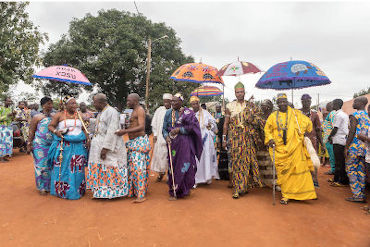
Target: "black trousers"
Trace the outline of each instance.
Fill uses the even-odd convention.
[[[345,157],[344,152],[345,146],[343,145],[337,144],[333,144],[333,148],[335,159],[335,164],[334,181],[345,185],[349,184],[349,180],[345,169]]]

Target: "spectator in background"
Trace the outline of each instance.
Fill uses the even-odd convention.
[[[334,127],[329,136],[328,139],[331,144],[333,144],[333,150],[335,158],[335,167],[334,180],[328,180],[331,182],[331,186],[338,187],[342,187],[348,185],[349,181],[348,182],[348,177],[345,170],[345,154],[344,154],[347,136],[349,132],[348,126],[349,124],[349,118],[347,114],[341,109],[343,105],[343,101],[340,99],[335,99],[333,102],[333,108],[336,112],[334,117],[334,121],[333,125]]]
[[[359,139],[359,135],[363,135],[366,136],[369,130],[370,126],[370,119],[368,115],[365,110],[365,108],[368,102],[367,98],[363,96],[355,98],[353,103],[353,107],[357,111],[350,116],[350,125],[349,134],[346,143],[345,154],[347,154],[346,164],[346,168],[347,174],[349,178],[349,182],[352,193],[352,197],[346,198],[347,201],[356,202],[365,202],[365,183],[366,177],[365,162],[366,150],[367,148],[365,142]]]

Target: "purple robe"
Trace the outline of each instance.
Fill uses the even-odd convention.
[[[180,128],[180,133],[171,141],[171,151],[175,184],[176,192],[176,197],[181,198],[188,195],[195,183],[195,175],[197,170],[196,161],[196,156],[199,161],[203,148],[199,123],[193,111],[185,107],[183,113],[181,116],[177,110],[175,113],[176,120],[174,126],[172,126],[172,113],[173,109],[169,109],[166,113],[164,121],[163,132],[164,139],[168,136],[170,131],[175,128]],[[170,167],[169,165],[168,178],[169,192],[171,196],[174,196],[172,176]]]

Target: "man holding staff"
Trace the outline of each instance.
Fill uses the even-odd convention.
[[[286,94],[278,94],[277,98],[278,110],[272,113],[268,118],[265,127],[265,144],[269,144],[271,158],[275,157],[275,163],[277,174],[277,183],[281,188],[282,198],[280,203],[286,205],[290,199],[299,200],[317,199],[312,177],[310,171],[314,171],[313,164],[307,150],[304,145],[304,135],[312,131],[312,121],[300,111],[289,107]],[[275,147],[275,155],[273,152],[273,147]]]
[[[174,95],[172,102],[172,109],[167,110],[164,120],[162,133],[169,147],[169,158],[170,164],[168,184],[170,197],[169,200],[175,200],[189,195],[191,189],[195,183],[195,175],[197,170],[196,159],[200,160],[200,157],[203,149],[200,129],[199,124],[194,112],[186,107],[182,108],[183,98],[180,93]]]

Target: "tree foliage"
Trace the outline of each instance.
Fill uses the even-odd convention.
[[[149,103],[152,108],[157,106],[162,100],[163,93],[168,92],[173,93],[180,91],[186,96],[198,85],[191,83],[175,82],[169,79],[172,72],[181,65],[185,63],[193,62],[193,58],[183,54],[180,47],[180,40],[173,29],[162,23],[153,23],[142,15],[136,15],[128,12],[113,9],[99,11],[97,16],[87,15],[81,19],[75,19],[71,22],[68,34],[63,36],[58,42],[50,46],[44,58],[45,66],[61,64],[67,64],[81,70],[97,88],[101,92],[106,94],[110,103],[119,107],[125,102],[128,93],[137,92],[144,100],[145,90],[147,48],[147,41],[150,37],[153,41],[152,52]],[[43,88],[44,92],[52,92],[59,91],[61,84],[50,82]],[[65,91],[71,88],[78,89],[70,84],[62,84]],[[165,35],[169,37],[155,41],[155,40]]]
[[[18,82],[18,80],[22,80],[27,83],[31,83],[34,71],[33,67],[41,65],[41,60],[39,54],[39,46],[47,40],[47,36],[45,33],[41,33],[35,25],[30,21],[25,9],[28,3],[24,2],[0,2],[0,83],[0,90],[4,92],[8,90],[9,86]]]
[[[354,94],[353,97],[354,98],[365,95],[370,93],[370,87],[366,88],[368,89],[364,89],[360,91],[359,92]]]

